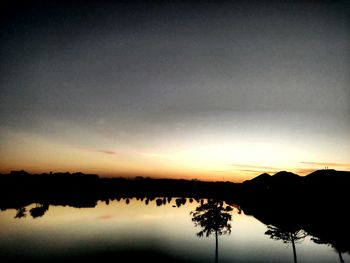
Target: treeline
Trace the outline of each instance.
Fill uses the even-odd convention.
[[[56,173],[30,174],[24,171],[18,171],[0,175],[0,210],[9,207],[21,207],[26,204],[35,203],[67,204],[77,207],[94,206],[98,200],[114,199],[118,197],[181,197],[204,198],[214,198],[247,206],[252,206],[268,204],[275,207],[298,206],[299,210],[310,206],[314,207],[327,206],[337,209],[347,200],[350,183],[350,172],[346,172],[331,170],[318,170],[306,176],[301,176],[288,172],[279,172],[274,175],[264,174],[258,176],[241,184],[229,182],[209,182],[194,180],[156,179],[138,177],[134,179],[118,178],[102,178],[95,174],[71,173]]]
[[[61,173],[39,174],[32,175],[24,171],[20,171],[5,175],[0,175],[0,183],[1,187],[0,196],[0,209],[23,207],[31,203],[48,203],[56,205],[70,205],[76,207],[94,207],[98,200],[104,200],[115,199],[121,197],[146,197],[150,198],[161,197],[190,197],[197,198],[238,199],[241,192],[241,184],[237,184],[229,182],[207,182],[195,180],[155,179],[139,177],[134,179],[118,178],[102,178],[94,174],[72,173]]]

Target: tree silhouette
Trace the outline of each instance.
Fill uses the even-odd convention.
[[[186,198],[178,198],[174,201],[176,202],[176,206],[179,207],[182,205],[185,205],[186,201]]]
[[[156,198],[156,202],[157,206],[161,206],[163,203],[163,199],[158,198],[157,200]]]
[[[342,256],[342,253],[346,251],[346,249],[347,248],[343,247],[343,243],[341,240],[337,240],[337,238],[326,238],[324,239],[316,237],[311,238],[311,240],[315,242],[317,244],[323,244],[330,245],[333,247],[337,254],[338,254],[340,263],[344,263],[345,262]]]
[[[192,220],[195,224],[195,226],[199,226],[203,229],[197,233],[198,238],[203,236],[208,237],[212,234],[215,234],[216,247],[215,254],[215,262],[218,263],[218,235],[231,234],[231,226],[229,222],[232,218],[230,211],[232,211],[232,207],[228,206],[225,207],[222,201],[209,200],[205,203],[200,204],[195,210],[190,213],[192,216]]]
[[[29,211],[32,217],[35,218],[43,216],[49,208],[49,205],[47,204],[36,204],[36,207],[33,208]]]
[[[298,230],[292,229],[284,229],[270,225],[268,225],[268,229],[265,233],[265,234],[270,236],[270,238],[276,240],[280,240],[284,243],[291,243],[293,248],[293,251],[294,263],[297,263],[297,257],[295,244],[302,241],[307,235],[303,230],[297,229]]]
[[[26,209],[25,207],[21,207],[17,209],[16,213],[15,218],[21,218],[26,217]]]

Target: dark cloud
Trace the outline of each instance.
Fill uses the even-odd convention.
[[[170,112],[174,115],[199,114],[207,112],[244,111],[283,111],[312,112],[325,111],[333,113],[349,111],[350,92],[347,86],[349,82],[349,37],[348,18],[344,6],[329,2],[291,2],[266,5],[255,2],[248,4],[237,2],[201,2],[167,1],[163,2],[141,1],[132,2],[94,1],[83,2],[77,1],[50,2],[30,1],[26,4],[13,5],[3,25],[1,36],[1,58],[3,66],[0,74],[1,86],[1,110],[14,117],[19,117],[22,108],[33,115],[39,110],[50,115],[60,114],[65,118],[70,118],[81,123],[87,115],[91,118],[111,112],[126,113],[123,118],[139,118],[152,116],[158,119],[168,118]]]

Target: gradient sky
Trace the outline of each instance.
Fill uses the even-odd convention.
[[[350,171],[350,6],[346,1],[265,3],[261,1],[247,3],[219,1],[121,1],[117,3],[110,1],[38,1],[12,2],[8,6],[2,4],[0,33],[0,172],[23,169],[32,172],[63,171],[97,173],[103,176],[146,176],[240,181],[251,178],[263,172],[287,170],[301,174],[326,167]]]

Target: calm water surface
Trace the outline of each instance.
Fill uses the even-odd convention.
[[[337,251],[330,246],[314,243],[311,236],[307,236],[296,241],[295,248],[297,259],[294,259],[292,243],[272,239],[266,233],[268,227],[253,217],[247,215],[234,206],[232,211],[224,210],[233,217],[227,223],[231,228],[231,232],[218,236],[218,258],[216,258],[216,241],[214,231],[208,236],[199,237],[197,233],[204,229],[193,222],[194,212],[202,203],[186,199],[186,203],[178,206],[174,197],[170,202],[161,205],[154,200],[145,205],[145,201],[133,199],[98,203],[95,208],[76,208],[65,206],[50,206],[44,215],[33,218],[28,211],[38,205],[32,204],[26,208],[26,216],[19,218],[15,218],[17,211],[10,209],[0,212],[0,257],[8,261],[15,259],[32,260],[74,259],[91,258],[96,257],[101,258],[105,255],[119,257],[127,257],[131,260],[146,259],[188,262],[251,262],[300,262],[341,262]],[[345,262],[350,262],[349,254],[343,252],[342,257]],[[208,202],[203,199],[202,204]]]

